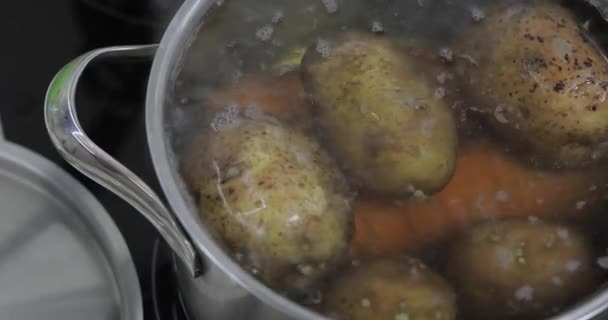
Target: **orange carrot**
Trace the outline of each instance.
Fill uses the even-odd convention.
[[[444,240],[455,233],[473,224],[492,218],[521,217],[555,218],[578,215],[599,199],[608,175],[605,169],[596,168],[573,172],[551,172],[527,167],[491,145],[484,143],[477,143],[464,146],[461,150],[454,177],[442,191],[424,200],[410,200],[400,205],[389,201],[377,199],[361,199],[355,205],[355,233],[352,249],[355,256],[361,256],[419,250]]]
[[[213,108],[221,108],[231,105],[235,105],[242,109],[254,106],[264,114],[273,116],[280,120],[301,125],[301,122],[310,122],[310,111],[309,106],[300,76],[298,72],[290,72],[280,75],[272,73],[266,73],[247,75],[240,79],[236,82],[211,93],[208,97],[209,105]]]

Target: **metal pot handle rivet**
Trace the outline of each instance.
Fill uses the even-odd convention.
[[[179,225],[174,217],[151,188],[132,172],[122,165],[101,149],[83,132],[77,117],[75,101],[75,93],[79,78],[88,65],[92,61],[98,58],[121,57],[152,57],[156,51],[158,45],[140,45],[103,48],[86,53],[74,60],[61,69],[50,84],[45,101],[45,120],[47,129],[53,143],[60,153],[67,161],[81,172],[118,195],[141,212],[154,226],[164,238],[176,254],[185,263],[194,277],[200,275],[200,259],[191,242]]]

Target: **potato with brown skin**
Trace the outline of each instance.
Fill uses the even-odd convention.
[[[471,56],[473,63],[465,70],[471,77],[466,81],[470,95],[476,99],[485,117],[502,136],[514,145],[529,150],[533,161],[556,167],[578,167],[599,162],[608,158],[608,64],[605,56],[578,26],[574,16],[564,8],[557,5],[545,3],[513,5],[496,10],[470,32],[465,34],[466,39],[463,51]]]
[[[352,232],[352,221],[349,195],[345,180],[340,171],[316,141],[298,131],[279,124],[241,119],[216,131],[203,133],[193,147],[194,151],[187,161],[185,171],[197,196],[203,220],[210,225],[250,270],[270,286],[277,287],[304,285],[329,271],[345,252]]]
[[[456,318],[456,309],[455,296],[449,285],[438,275],[417,259],[405,257],[403,258],[382,258],[364,262],[360,265],[354,266],[338,277],[328,288],[325,293],[324,303],[327,314],[342,320],[373,320],[377,319],[398,320],[450,320]]]
[[[539,317],[549,315],[582,299],[594,286],[596,271],[593,267],[593,255],[589,243],[578,231],[565,225],[531,220],[512,220],[499,222],[488,222],[476,227],[458,240],[450,254],[447,270],[449,277],[458,292],[460,304],[466,312],[482,319],[500,319],[518,316]]]
[[[330,149],[339,161],[363,188],[385,195],[400,196],[419,191],[429,194],[438,191],[447,183],[453,172],[456,154],[457,136],[454,119],[448,107],[440,100],[433,97],[433,89],[415,69],[416,60],[399,50],[397,45],[386,37],[362,33],[345,33],[329,39],[320,40],[308,50],[303,60],[302,67],[305,88],[315,102],[321,128]]]

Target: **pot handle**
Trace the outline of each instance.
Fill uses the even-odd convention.
[[[64,159],[81,172],[98,183],[110,190],[133,206],[150,221],[189,270],[194,277],[200,275],[201,268],[200,259],[191,242],[179,225],[176,220],[152,189],[132,172],[122,165],[101,149],[83,132],[77,117],[75,101],[75,93],[80,76],[91,61],[98,58],[121,57],[151,57],[156,53],[157,45],[137,45],[102,48],[84,54],[63,67],[52,80],[45,99],[45,121],[47,129],[53,143]]]

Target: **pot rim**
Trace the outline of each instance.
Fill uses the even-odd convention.
[[[215,0],[186,0],[171,21],[161,40],[160,45],[154,59],[148,83],[146,102],[146,128],[151,157],[158,178],[165,195],[173,211],[199,251],[208,259],[239,284],[262,301],[292,317],[299,319],[327,319],[318,314],[290,300],[264,285],[252,276],[238,264],[221,248],[213,237],[202,228],[192,212],[193,208],[188,204],[180,190],[182,184],[180,178],[175,176],[172,171],[173,161],[169,158],[170,153],[164,125],[165,121],[164,107],[167,100],[168,85],[174,76],[174,68],[181,57],[182,49],[189,44],[193,33],[199,26],[204,16],[211,8],[217,4]]]
[[[191,37],[198,28],[206,13],[223,0],[186,0],[173,18],[163,36],[153,62],[147,89],[146,104],[146,127],[148,143],[154,168],[164,193],[173,211],[199,251],[209,260],[257,298],[285,314],[298,319],[315,319],[322,320],[326,318],[290,300],[267,287],[248,273],[219,246],[214,237],[204,230],[191,212],[195,209],[190,206],[180,192],[182,183],[180,178],[175,176],[172,170],[174,160],[170,158],[169,148],[164,126],[165,120],[164,107],[167,100],[168,85],[175,76],[176,63],[180,61],[182,49],[190,43]],[[574,307],[550,319],[553,320],[589,320],[599,315],[608,308],[608,289],[604,288]]]

